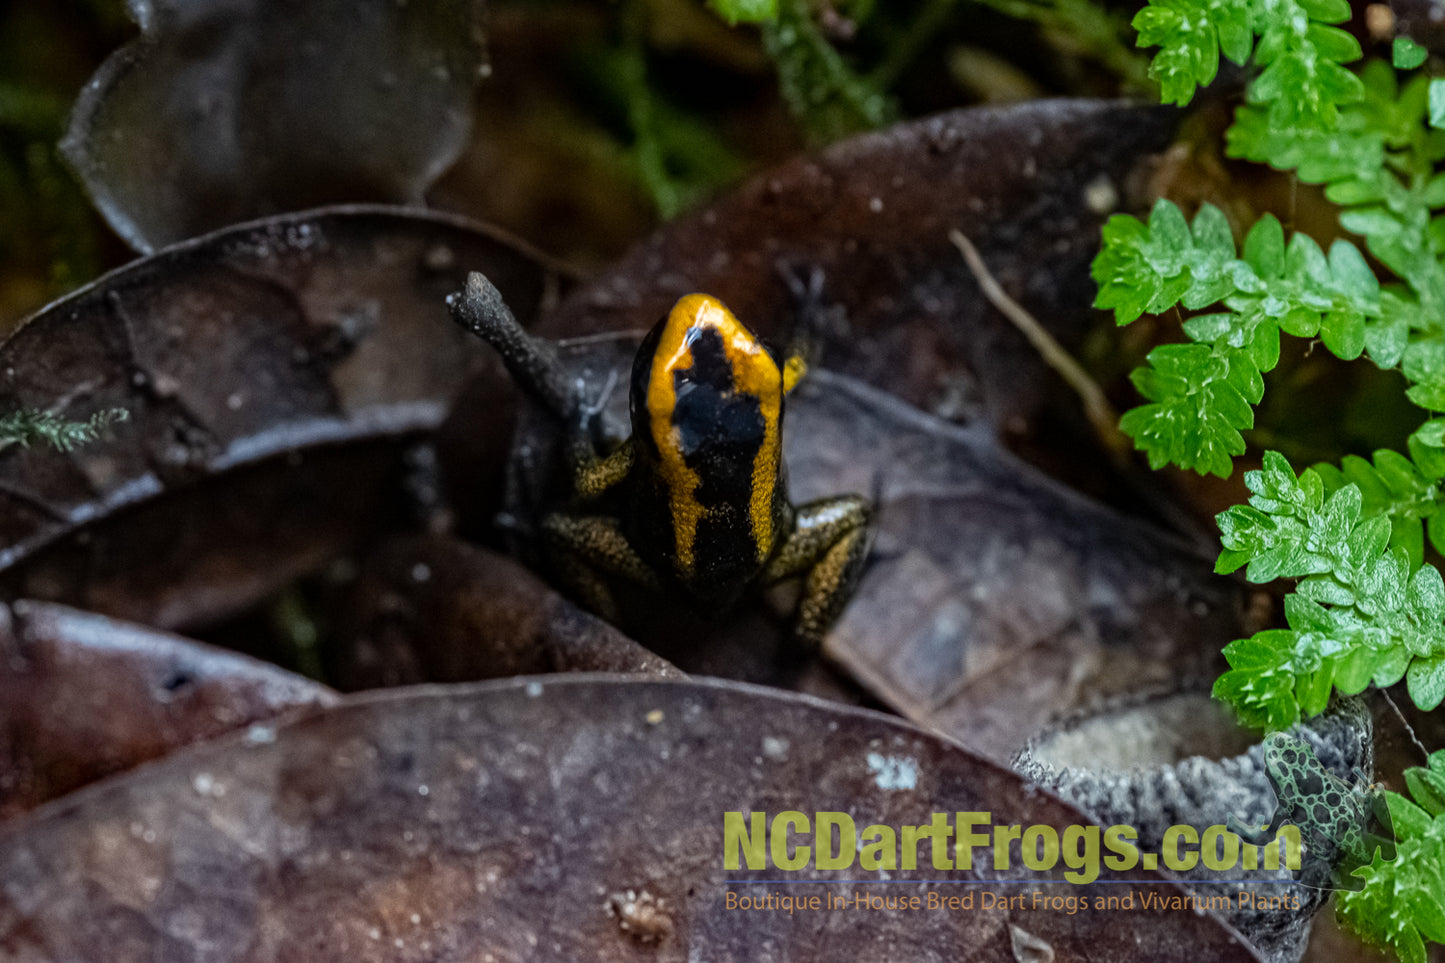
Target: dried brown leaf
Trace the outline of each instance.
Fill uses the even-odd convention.
[[[103,958],[111,962],[164,959],[395,961],[433,959],[882,961],[1016,963],[1016,946],[1051,947],[1057,959],[1178,962],[1259,960],[1238,935],[1207,912],[1062,912],[1023,904],[965,911],[816,910],[797,913],[727,910],[726,892],[900,896],[977,891],[1093,897],[1120,893],[1111,885],[851,883],[859,869],[787,874],[823,884],[778,886],[776,869],[727,873],[723,868],[723,811],[843,811],[866,823],[922,824],[938,813],[989,811],[995,824],[1086,825],[1083,814],[1043,791],[1029,791],[1017,775],[899,720],[736,684],[641,681],[573,675],[362,698],[274,731],[220,741],[72,797],[0,829],[0,954],[32,960]],[[1129,888],[1166,897],[1183,893],[1172,882],[1142,881]],[[931,869],[891,874],[893,880],[937,878]],[[992,875],[974,870],[946,874],[976,880]]]

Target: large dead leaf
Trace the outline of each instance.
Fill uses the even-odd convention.
[[[860,870],[780,874],[816,885],[778,885],[779,870],[723,871],[723,812],[843,811],[866,823],[921,824],[937,813],[988,811],[995,824],[1087,824],[1082,814],[1004,769],[906,724],[874,714],[724,683],[645,682],[574,676],[405,693],[358,700],[293,724],[226,739],[72,797],[0,829],[0,951],[13,958],[136,960],[600,960],[977,961],[1059,960],[1134,961],[1258,960],[1238,936],[1210,914],[1191,911],[1075,912],[1023,907],[935,911],[742,911],[726,909],[726,893],[900,897],[977,892],[1106,896],[1122,892],[1109,884],[941,885],[921,880],[987,878],[995,873],[901,871],[877,882],[856,883]],[[1171,897],[1184,891],[1139,871],[1129,889]]]
[[[1172,112],[1116,102],[1063,100],[954,111],[844,141],[759,175],[715,203],[664,227],[609,271],[577,290],[544,320],[540,330],[558,336],[651,327],[681,294],[701,290],[716,295],[762,334],[784,331],[795,307],[778,265],[823,270],[825,300],[845,308],[846,332],[835,332],[824,358],[828,366],[860,377],[926,409],[961,417],[980,413],[996,426],[1020,434],[1036,413],[1053,376],[1021,334],[988,305],[947,234],[955,228],[970,236],[1001,283],[1066,344],[1073,344],[1091,320],[1094,285],[1088,275],[1103,220],[1126,198],[1130,176],[1145,155],[1166,146],[1175,121]]]
[[[457,156],[469,135],[471,93],[485,65],[481,0],[438,0],[413,4],[376,0],[296,3],[274,0],[129,0],[143,35],[111,56],[83,89],[62,147],[112,228],[143,253],[239,221],[342,201],[422,202],[422,192]]]
[[[1246,594],[1240,583],[1214,574],[1211,561],[1169,535],[1081,496],[1003,450],[988,432],[951,425],[845,377],[823,372],[800,387],[788,410],[785,449],[797,500],[845,491],[882,492],[875,516],[874,558],[856,595],[826,643],[826,651],[891,706],[916,721],[937,727],[981,750],[1005,759],[1048,722],[1111,696],[1177,686],[1180,680],[1215,677],[1224,668],[1220,648],[1242,633]]]
[[[59,601],[163,627],[195,625],[234,611],[395,520],[404,450],[439,426],[466,380],[501,367],[447,321],[444,299],[469,269],[485,264],[524,319],[535,313],[552,275],[534,256],[488,230],[455,218],[403,209],[351,207],[276,218],[185,243],[116,271],[37,314],[0,346],[0,412],[26,406],[78,419],[117,405],[130,413],[104,440],[65,455],[45,447],[0,449],[0,593]],[[485,437],[485,411],[472,426],[473,438]]]
[[[0,821],[85,784],[166,754],[179,747],[298,709],[331,704],[336,695],[325,687],[256,660],[89,613],[39,603],[0,604]]]

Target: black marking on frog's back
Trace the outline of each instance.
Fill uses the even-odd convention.
[[[1319,772],[1305,769],[1299,777],[1296,787],[1304,796],[1315,797],[1323,793],[1325,788],[1324,783]]]
[[[703,510],[694,538],[695,568],[688,574],[680,573],[671,549],[675,534],[661,522],[671,518],[671,495],[664,484],[641,482],[633,495],[635,510],[630,515],[644,525],[651,519],[651,530],[635,532],[638,546],[655,546],[662,557],[647,559],[657,567],[680,575],[685,591],[704,608],[725,607],[735,601],[761,566],[749,513],[756,457],[764,442],[767,427],[758,397],[736,390],[736,376],[717,330],[704,328],[689,334],[687,342],[692,365],[672,370],[675,399],[671,419],[682,460],[699,480],[693,496]],[[634,438],[643,444],[639,454],[645,458],[658,459],[657,441],[649,427],[645,403],[654,369],[652,357],[668,319],[664,318],[643,341],[632,370],[631,412]],[[786,480],[779,470],[773,498],[775,515],[788,509]]]
[[[705,485],[717,472],[726,487],[739,486],[732,494],[747,499],[752,477],[752,463],[763,441],[766,428],[758,397],[735,391],[735,376],[718,332],[708,327],[690,337],[689,344],[693,365],[673,370],[676,399],[671,421],[679,433],[681,450],[688,465],[702,475]]]

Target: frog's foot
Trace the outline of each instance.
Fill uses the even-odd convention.
[[[1352,778],[1354,782],[1354,787],[1365,791],[1382,788],[1382,786],[1376,784],[1371,776],[1358,766],[1354,766],[1351,771]]]
[[[587,400],[585,379],[579,377],[573,382],[572,396],[575,400],[565,446],[566,458],[579,495],[585,499],[596,497],[621,481],[631,467],[631,452],[617,449],[604,456],[606,446],[600,415],[605,409],[618,380],[618,372],[613,368],[595,401]],[[630,444],[621,447],[630,449]]]
[[[607,576],[619,576],[653,589],[660,589],[660,582],[655,574],[631,547],[615,519],[599,516],[580,516],[553,513],[543,519],[541,527],[548,560],[571,595],[585,607],[604,618],[615,621],[617,614],[616,603],[606,581]]]
[[[776,271],[787,287],[797,307],[801,309],[820,304],[825,275],[820,267],[780,258],[776,264]]]
[[[1269,845],[1275,841],[1278,828],[1272,829],[1268,826],[1262,827],[1245,826],[1233,814],[1229,814],[1226,821],[1226,829],[1239,836],[1247,842],[1257,846]]]
[[[846,314],[842,305],[826,305],[823,296],[825,274],[820,267],[780,259],[776,265],[777,272],[787,287],[793,302],[794,324],[788,342],[785,361],[786,388],[790,391],[808,367],[819,365],[825,347],[830,341],[846,337]]]
[[[492,345],[519,386],[564,423],[571,424],[580,403],[569,386],[551,343],[528,334],[517,321],[495,286],[480,272],[470,272],[463,291],[449,295],[447,301],[453,321]]]
[[[794,636],[804,647],[817,648],[851,596],[861,575],[868,552],[870,506],[866,499],[856,495],[844,495],[817,500],[798,508],[792,533],[769,562],[763,573],[764,582],[771,583],[806,573],[803,592],[797,611]]]

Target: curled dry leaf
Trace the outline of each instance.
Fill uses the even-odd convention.
[[[1049,721],[1111,696],[1216,676],[1223,666],[1220,648],[1242,632],[1246,594],[1236,581],[1213,574],[1211,561],[1160,531],[1091,501],[1003,450],[986,426],[961,427],[918,410],[847,375],[813,370],[787,399],[783,436],[791,496],[795,503],[850,492],[874,497],[874,547],[860,585],[823,650],[878,698],[910,719],[933,726],[997,758],[1006,759]],[[796,685],[781,628],[746,613],[712,627],[649,594],[624,609],[626,630],[688,672]],[[523,530],[536,530],[540,513],[571,491],[553,415],[525,404],[511,463],[507,508]],[[605,387],[625,383],[638,337],[618,334],[560,343],[557,355],[588,398],[606,398],[603,431],[614,438],[629,432],[627,392]]]
[[[967,891],[1093,898],[1120,894],[1120,887],[1053,882],[952,886],[906,881],[938,878],[938,869],[893,872],[888,883],[854,883],[860,869],[787,873],[815,884],[778,886],[776,868],[724,872],[723,812],[849,812],[859,824],[926,825],[934,813],[989,812],[994,824],[1066,826],[1089,823],[1081,813],[1044,791],[1029,791],[1018,775],[894,718],[734,684],[621,680],[607,677],[557,676],[355,699],[257,738],[226,738],[72,797],[0,829],[0,954],[32,960],[81,959],[103,945],[109,962],[200,957],[235,961],[468,959],[794,961],[874,960],[1016,962],[1015,946],[1050,947],[1059,960],[1258,961],[1238,935],[1206,911],[1068,912],[1029,905],[958,910],[729,910],[725,895],[955,896]],[[1184,891],[1149,872],[1135,872],[1133,892],[1179,897]],[[977,868],[945,874],[961,880],[990,878]],[[1009,876],[1022,870],[1015,840]],[[1023,875],[1058,880],[1058,871]]]
[[[430,682],[455,682],[554,672],[634,672],[666,678],[682,678],[682,673],[602,620],[575,607],[514,560],[445,536],[402,537],[380,547],[364,561],[360,575],[337,608],[340,622],[333,645],[335,662],[326,675],[345,690]]]
[[[336,696],[330,689],[267,664],[178,637],[56,605],[22,602],[0,607],[0,821],[96,780],[164,755],[179,747],[294,711],[332,704]]]
[[[28,406],[76,419],[116,406],[130,415],[104,439],[65,454],[41,446],[0,448],[0,595],[59,601],[161,627],[196,625],[224,617],[397,520],[406,449],[438,428],[466,380],[501,367],[446,319],[445,296],[459,286],[466,269],[486,265],[523,319],[532,317],[554,277],[537,258],[494,232],[455,218],[393,208],[349,207],[276,218],[184,243],[116,271],[37,314],[0,346],[0,412]],[[485,411],[472,424],[473,438],[485,438]]]
[[[1022,434],[1039,408],[1053,376],[1024,337],[988,305],[948,235],[958,229],[971,238],[1002,285],[1067,345],[1074,344],[1092,318],[1094,287],[1088,273],[1104,219],[1122,203],[1140,158],[1167,145],[1176,115],[1117,102],[1065,100],[955,111],[846,140],[757,176],[717,202],[666,226],[609,271],[580,288],[543,321],[540,331],[558,336],[650,327],[682,294],[701,290],[717,296],[761,334],[783,334],[796,306],[778,266],[822,270],[824,301],[843,307],[843,329],[832,332],[823,361],[936,413],[963,418],[977,414],[1011,432]]]
[[[337,0],[299,4],[280,0],[131,0],[130,7],[143,35],[111,56],[82,91],[61,146],[101,211],[124,240],[143,253],[241,220],[344,201],[421,203],[423,190],[457,157],[469,135],[471,94],[486,65],[481,0],[398,3],[391,0]]]

